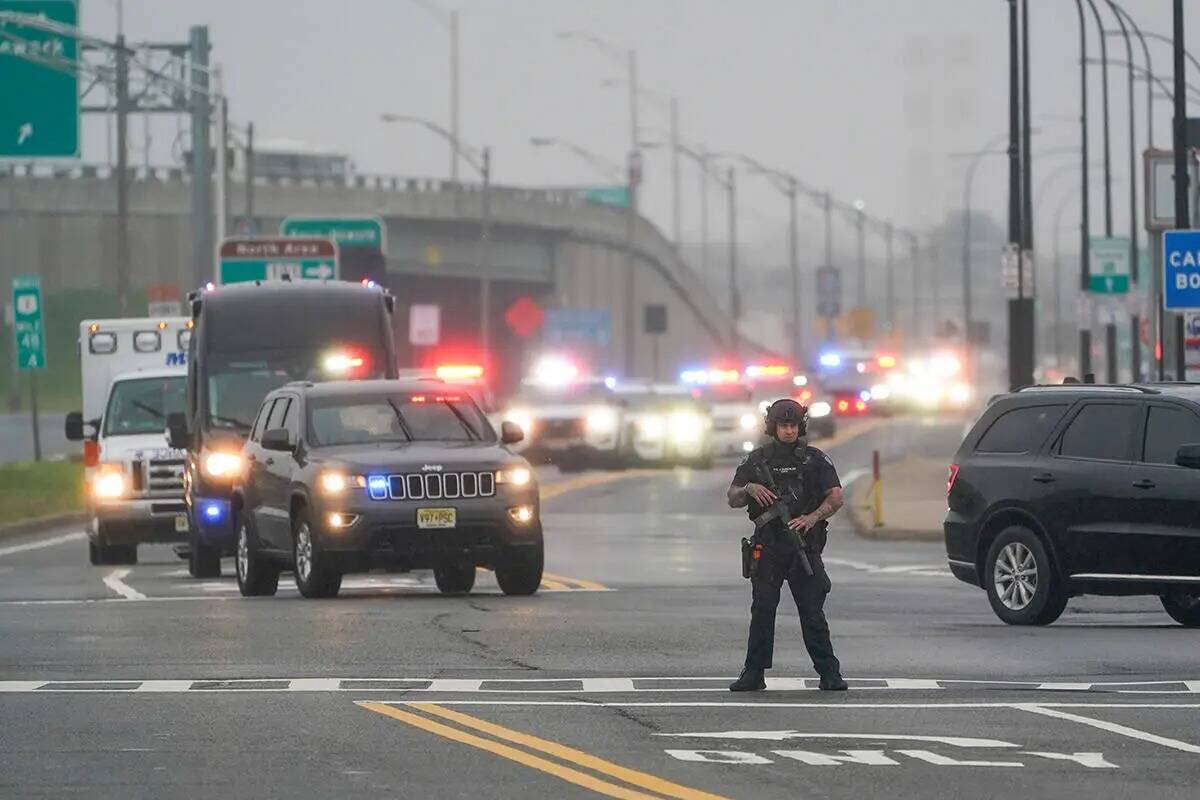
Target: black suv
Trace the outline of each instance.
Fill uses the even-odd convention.
[[[1164,384],[1113,386],[1070,384],[1061,386],[1032,387],[998,398],[983,414],[965,438],[949,470],[947,514],[944,529],[949,565],[955,577],[985,589],[996,615],[1009,624],[1047,625],[1059,617],[1071,595],[1159,595],[1168,614],[1182,625],[1200,626],[1200,385]]]
[[[336,597],[344,573],[383,567],[403,569],[432,568],[438,588],[445,593],[470,592],[479,566],[492,568],[505,594],[532,594],[539,588],[543,567],[543,542],[537,485],[528,462],[508,449],[523,436],[518,426],[506,422],[499,437],[472,399],[454,386],[435,380],[376,380],[372,381],[293,382],[266,395],[242,451],[248,467],[234,493],[237,528],[236,563],[238,584],[243,596],[275,594],[281,569],[292,569],[299,592],[306,597]]]

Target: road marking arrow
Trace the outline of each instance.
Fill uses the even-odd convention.
[[[319,279],[330,279],[333,275],[333,267],[325,261],[315,267],[310,274]]]

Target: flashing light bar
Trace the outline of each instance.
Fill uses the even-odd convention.
[[[784,377],[790,374],[791,370],[787,365],[777,364],[770,364],[768,365],[753,365],[747,366],[745,372],[748,378],[769,378]]]
[[[546,356],[539,360],[535,365],[532,371],[532,379],[535,383],[546,386],[563,386],[573,382],[579,377],[579,367],[566,358],[554,356]]]
[[[429,402],[440,403],[457,403],[462,402],[463,398],[457,395],[438,395],[434,396],[420,395],[414,395],[409,398],[409,402],[415,404],[424,404]]]
[[[709,385],[735,383],[740,379],[740,372],[735,369],[697,369],[683,371],[680,375],[681,383],[700,385]]]
[[[835,368],[841,366],[842,360],[841,356],[838,353],[828,352],[820,355],[819,362],[822,366],[826,367]]]
[[[895,367],[897,363],[895,356],[889,355],[882,355],[878,357],[877,362],[880,368],[886,369],[890,369]]]
[[[361,368],[364,364],[364,360],[361,356],[357,356],[342,352],[336,352],[330,354],[325,357],[322,363],[325,370],[331,373],[346,373],[353,369]]]
[[[436,366],[435,374],[438,379],[449,381],[479,379],[483,377],[484,371],[482,365],[472,364],[450,364]]]

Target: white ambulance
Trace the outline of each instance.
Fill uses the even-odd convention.
[[[183,494],[184,452],[169,447],[165,433],[167,414],[185,409],[187,362],[192,323],[187,317],[86,320],[80,323],[79,350],[81,364],[83,410],[67,414],[65,427],[68,440],[83,441],[87,493],[89,552],[92,565],[137,563],[137,544],[148,542],[180,542],[188,539],[189,523]]]

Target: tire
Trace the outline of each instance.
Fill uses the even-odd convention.
[[[89,551],[89,561],[91,565],[96,566],[106,565],[108,562],[106,557],[107,553],[105,549],[101,547],[94,541],[89,539],[88,545]]]
[[[99,523],[95,539],[89,539],[89,563],[94,566],[115,565],[129,565],[137,563],[137,545],[106,545],[101,543],[105,540],[106,533],[105,526]]]
[[[297,588],[303,597],[311,599],[336,597],[340,590],[343,574],[327,565],[327,559],[317,545],[308,513],[302,508],[295,516],[293,522],[294,566],[293,573]]]
[[[1200,627],[1200,594],[1177,591],[1162,595],[1160,599],[1167,614],[1181,625],[1191,628]]]
[[[137,548],[136,544],[131,545],[111,546],[108,548],[112,554],[111,560],[107,563],[126,565],[134,565],[138,563]]]
[[[239,590],[243,597],[264,596],[275,596],[278,586],[280,568],[259,552],[258,536],[249,524],[248,515],[241,513],[238,520],[238,533],[235,557],[236,574]]]
[[[983,573],[986,591],[994,613],[1004,622],[1011,625],[1047,625],[1055,621],[1062,613],[1067,603],[1068,596],[1041,539],[1029,529],[1021,526],[1010,526],[1002,531],[993,542],[986,556]]]
[[[192,577],[200,579],[215,578],[220,577],[221,573],[220,551],[215,548],[209,547],[201,543],[197,534],[194,530],[190,535],[189,540],[190,549],[188,571]]]
[[[474,565],[451,565],[433,569],[436,585],[441,593],[447,595],[457,595],[468,594],[473,588],[476,578],[476,569]]]
[[[495,568],[495,574],[498,584],[505,595],[525,596],[534,594],[538,589],[542,579],[544,555],[540,548],[535,557],[523,561],[515,562]]]

